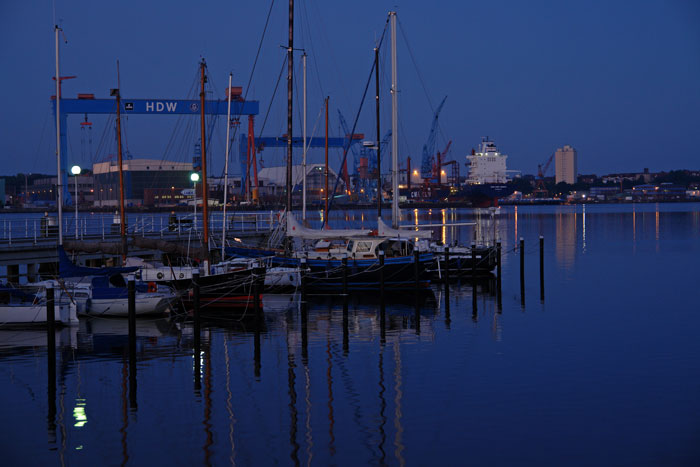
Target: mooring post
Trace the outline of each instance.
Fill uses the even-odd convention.
[[[544,237],[540,235],[539,239],[540,253],[540,297],[541,301],[544,301],[545,294],[544,281]]]
[[[254,377],[259,378],[261,374],[261,331],[262,325],[261,321],[258,321],[255,327],[254,338]]]
[[[502,270],[501,263],[502,251],[501,242],[499,241],[496,245],[496,251],[497,273],[497,301],[498,311],[502,310]]]
[[[261,309],[260,299],[261,289],[261,281],[265,280],[263,279],[265,271],[264,268],[260,268],[259,266],[256,266],[253,271],[253,281],[252,286],[253,302],[253,306],[256,317],[256,319],[259,317]]]
[[[201,388],[201,363],[200,352],[201,354],[200,331],[200,273],[198,267],[192,271],[193,316],[194,320],[194,356],[194,383],[195,391],[199,391]]]
[[[472,244],[471,253],[471,268],[472,290],[472,310],[473,318],[475,318],[477,313],[477,297],[478,293],[477,288],[477,266],[476,249],[475,244]]]
[[[343,259],[342,257],[342,292],[344,296],[347,296],[348,292],[348,262],[347,253],[346,255]]]
[[[302,362],[304,365],[308,365],[308,315],[307,304],[305,301],[301,303],[300,311],[301,317],[301,328],[302,358]]]
[[[379,270],[380,292],[380,329],[382,332],[382,338],[384,337],[385,325],[385,253],[382,249],[379,252]]]
[[[301,292],[301,299],[304,304],[307,298],[307,289],[306,291],[307,281],[306,273],[307,267],[307,260],[305,256],[300,259],[300,270]]]
[[[131,345],[132,341],[135,337],[135,281],[134,277],[131,273],[128,277],[127,285],[128,299],[128,327],[130,350],[131,352]]]
[[[52,284],[46,288],[46,309],[47,331],[47,340],[49,348],[55,348],[55,308],[54,289]]]
[[[449,246],[445,246],[444,250],[443,273],[444,280],[446,284],[449,284],[450,276],[450,253]]]
[[[136,295],[134,274],[129,274],[127,282],[128,306],[128,331],[129,385],[129,393],[130,409],[137,409],[136,384],[136,322],[135,299]]]
[[[415,285],[417,293],[419,289],[420,278],[419,263],[419,259],[420,253],[418,250],[414,250],[414,267]]]
[[[384,269],[385,261],[385,253],[382,249],[379,252],[379,271],[380,293],[380,301],[383,305],[384,302],[385,288],[385,273]]]
[[[519,245],[520,253],[520,281],[521,301],[521,305],[524,306],[525,300],[524,296],[525,290],[524,279],[525,281],[524,270],[524,256],[525,250],[523,237],[520,237],[520,247]]]
[[[55,442],[56,424],[56,354],[55,343],[54,320],[54,291],[53,286],[46,287],[46,295],[47,335],[47,384],[48,409],[47,417],[48,431],[52,442]]]

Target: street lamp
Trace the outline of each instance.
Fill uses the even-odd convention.
[[[190,175],[190,178],[194,185],[193,197],[194,203],[194,226],[195,232],[197,229],[197,210],[196,185],[200,178],[198,173],[195,172]]]
[[[78,176],[81,172],[81,168],[77,165],[75,165],[71,168],[71,172],[74,176],[75,182],[75,198],[74,202],[75,206],[75,237],[77,241],[79,235],[78,220]]]

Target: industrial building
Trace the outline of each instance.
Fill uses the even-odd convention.
[[[261,198],[265,197],[278,198],[284,195],[286,188],[286,166],[262,168],[259,173],[260,194]],[[323,164],[307,164],[306,169],[306,173],[307,201],[311,203],[325,201],[325,170]],[[294,187],[293,193],[301,192],[303,173],[303,167],[299,165],[292,166],[292,182]],[[336,183],[337,175],[333,169],[329,168],[328,180],[329,190],[331,193]],[[346,194],[346,189],[345,184],[341,177],[335,196]]]
[[[33,180],[32,184],[27,187],[24,196],[27,205],[55,205],[56,201],[56,193],[57,177],[48,177]],[[92,175],[88,173],[77,176],[78,186],[77,184],[78,203],[80,206],[92,204],[94,200],[94,180]],[[72,175],[62,182],[68,191],[71,204],[75,201],[76,187],[75,182],[77,177]]]
[[[577,153],[575,149],[569,145],[566,145],[562,148],[557,148],[555,155],[555,177],[556,183],[560,183],[575,184],[577,181]]]
[[[193,187],[189,177],[193,170],[193,164],[189,162],[174,162],[151,159],[128,159],[123,162],[124,191],[125,205],[130,206],[144,206],[147,199],[152,204],[156,198],[160,200],[162,196],[174,196],[183,190]],[[99,207],[109,206],[113,207],[119,205],[119,168],[116,161],[107,161],[93,165],[94,187],[94,206]],[[167,200],[167,204],[177,204],[177,200],[173,198]]]

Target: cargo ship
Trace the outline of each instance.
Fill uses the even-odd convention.
[[[467,165],[469,169],[469,175],[464,185],[449,197],[451,201],[469,202],[475,207],[498,206],[498,198],[504,198],[512,194],[514,190],[508,183],[506,165],[507,155],[500,153],[494,142],[485,136],[481,142],[477,150],[472,150],[471,154],[467,156]]]

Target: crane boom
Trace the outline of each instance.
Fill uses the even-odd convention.
[[[431,177],[435,163],[434,159],[437,129],[439,116],[447,97],[445,96],[436,110],[433,116],[431,127],[427,141],[423,147],[421,169],[422,177],[427,179]]]

